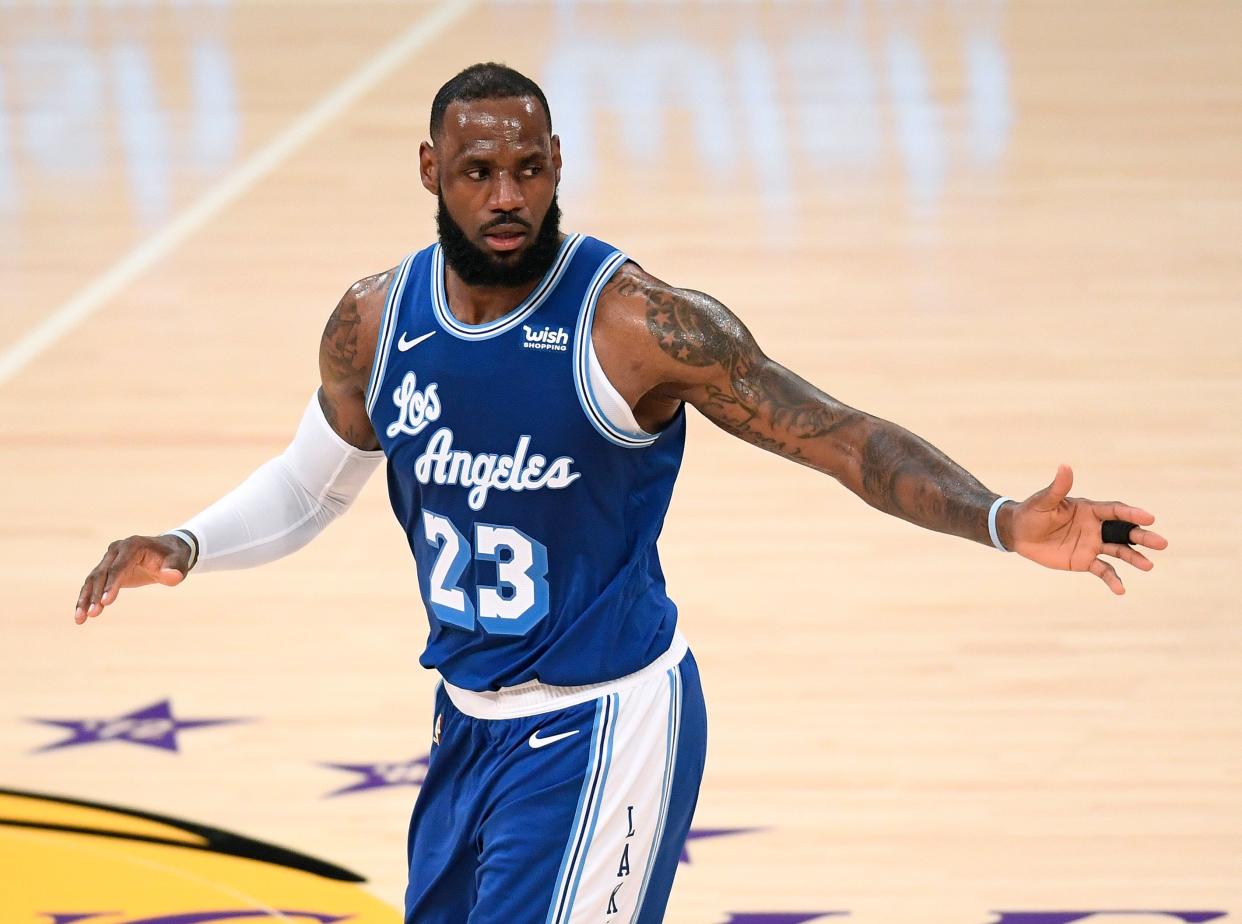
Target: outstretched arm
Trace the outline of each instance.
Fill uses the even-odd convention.
[[[390,273],[383,273],[354,284],[341,300],[325,327],[320,349],[321,386],[309,404],[292,442],[282,454],[264,464],[237,488],[169,535],[131,537],[111,543],[102,559],[84,580],[75,609],[75,621],[81,624],[115,602],[121,589],[155,583],[173,586],[181,582],[191,568],[218,570],[256,566],[291,553],[308,542],[351,505],[382,456],[365,408],[365,391],[372,361],[379,317]]]
[[[991,544],[987,515],[998,495],[936,447],[902,427],[842,403],[766,356],[742,322],[717,300],[701,292],[673,288],[628,264],[611,283],[613,297],[629,303],[631,318],[641,314],[650,345],[643,351],[645,373],[654,384],[643,400],[690,403],[721,428],[750,443],[830,475],[875,508],[932,530]],[[1067,498],[1073,475],[1063,466],[1050,486],[1022,502],[1002,505],[997,516],[998,533],[1005,547],[1048,567],[1093,572],[1118,594],[1124,590],[1114,568],[1099,555],[1113,555],[1145,571],[1153,567],[1147,558],[1127,545],[1103,544],[1099,525],[1106,519],[1121,519],[1145,526],[1155,521],[1150,513],[1128,505]],[[1165,548],[1166,540],[1147,529],[1133,529],[1130,542],[1155,549]]]

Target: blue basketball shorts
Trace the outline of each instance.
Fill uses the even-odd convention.
[[[697,666],[680,635],[667,653],[639,672],[611,682],[584,687],[548,687],[535,682],[495,693],[473,693],[441,684],[436,693],[433,745],[425,778],[414,809],[408,838],[409,881],[405,902],[405,924],[658,924],[662,919],[697,800],[706,753],[706,715]]]

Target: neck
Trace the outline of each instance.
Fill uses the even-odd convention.
[[[514,286],[479,286],[466,284],[453,268],[445,262],[445,291],[450,312],[462,323],[473,325],[486,324],[503,316],[511,311],[530,295],[542,280],[542,276],[529,282]],[[566,235],[562,233],[557,235],[558,247],[563,244]]]
[[[453,315],[463,323],[473,325],[484,324],[504,316],[522,302],[538,285],[539,279],[514,287],[486,286],[472,286],[465,284],[451,267],[445,267],[445,287],[447,299]]]

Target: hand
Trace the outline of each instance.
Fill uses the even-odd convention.
[[[1105,555],[1117,558],[1143,571],[1152,570],[1154,564],[1140,552],[1124,544],[1104,543],[1100,534],[1104,520],[1122,520],[1138,524],[1131,532],[1130,541],[1135,545],[1162,551],[1169,544],[1163,536],[1144,528],[1155,522],[1155,516],[1142,509],[1117,502],[1102,502],[1066,497],[1074,481],[1070,466],[1061,464],[1050,486],[1034,494],[1022,503],[1013,506],[1006,545],[1022,556],[1050,568],[1074,571],[1088,571],[1101,579],[1117,595],[1125,594],[1125,588],[1114,567],[1100,556]]]
[[[172,586],[179,584],[188,573],[191,550],[188,544],[178,536],[132,536],[126,539],[112,542],[99,564],[88,574],[78,597],[74,617],[77,624],[83,624],[88,618],[99,615],[107,605],[115,602],[121,588],[136,587],[154,583]]]

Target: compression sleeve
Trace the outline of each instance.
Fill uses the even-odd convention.
[[[352,446],[335,433],[324,416],[316,393],[310,400],[292,442],[281,455],[262,465],[241,485],[178,528],[192,533],[198,541],[198,559],[193,571],[233,570],[257,566],[288,555],[305,545],[351,505],[384,456],[383,450],[365,451]]]

